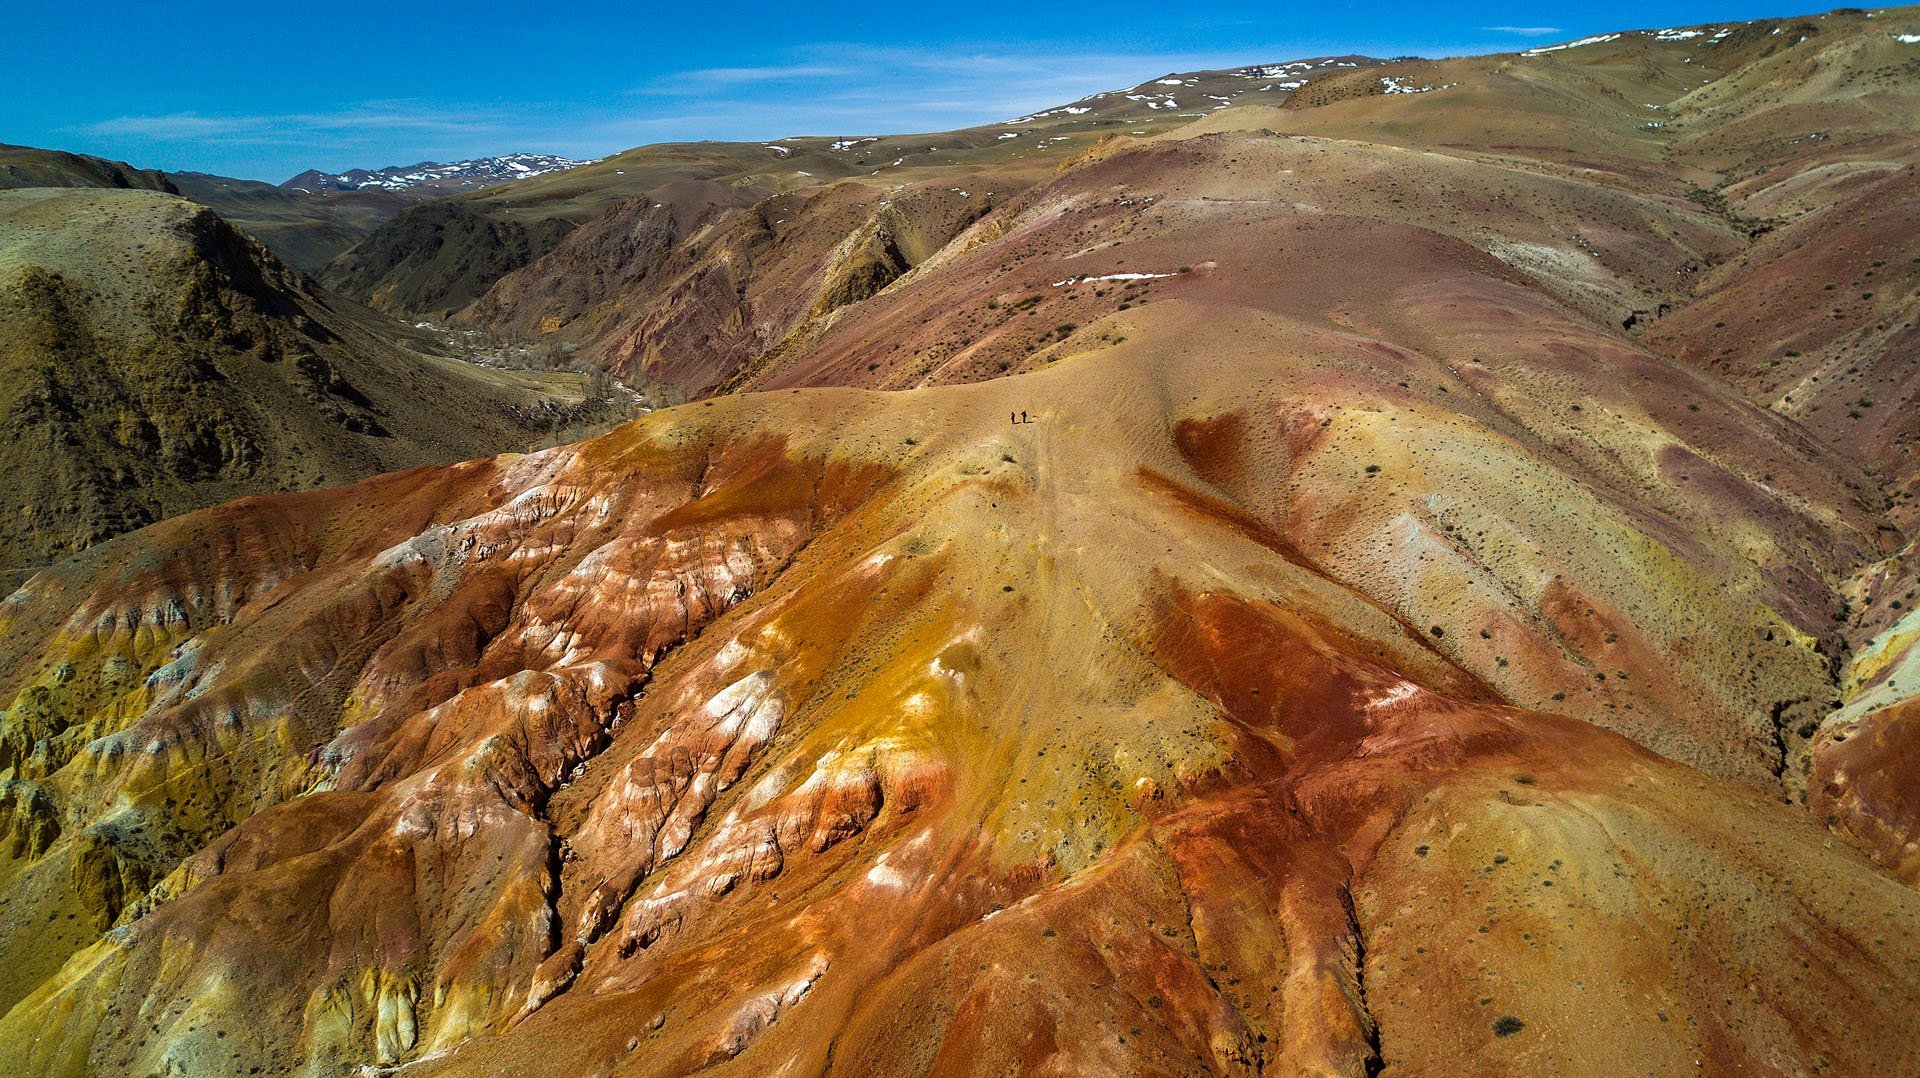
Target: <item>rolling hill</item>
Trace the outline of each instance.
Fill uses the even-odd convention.
[[[1117,130],[1140,133],[1180,126],[1207,112],[1253,101],[1279,102],[1314,75],[1375,63],[1363,57],[1334,57],[1238,69],[1174,75],[986,127],[935,134],[787,138],[768,143],[702,142],[643,146],[589,164],[419,207],[402,214],[326,267],[321,278],[343,293],[395,313],[448,316],[474,302],[499,278],[554,249],[568,232],[620,205],[671,204],[685,210],[689,184],[703,184],[714,196],[704,209],[743,208],[794,188],[812,188],[833,179],[914,177],[924,174],[978,177],[1016,186],[1044,176],[1089,143]]]
[[[382,190],[305,192],[261,182],[195,173],[169,173],[168,177],[179,195],[216,211],[221,217],[264,244],[289,265],[311,275],[414,202],[406,194]]]
[[[121,532],[240,495],[342,483],[384,470],[459,459],[535,441],[560,418],[591,410],[581,376],[486,372],[437,354],[437,341],[412,340],[401,326],[324,292],[206,209],[167,194],[137,190],[39,188],[0,192],[0,413],[16,455],[0,482],[9,513],[0,530],[0,565],[14,583],[45,562]]]
[[[175,194],[179,192],[164,173],[140,169],[125,163],[87,155],[0,143],[0,190],[23,188],[100,188],[147,190]]]

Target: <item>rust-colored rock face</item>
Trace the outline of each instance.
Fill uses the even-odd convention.
[[[1605,544],[1536,507],[1528,489],[1478,499],[1479,571],[1515,572],[1509,548],[1565,561],[1496,603],[1437,564],[1422,591],[1442,605],[1409,609],[1402,582],[1339,552],[1457,549],[1433,514],[1448,476],[1499,453],[1563,501],[1592,481],[1564,453],[1397,394],[1395,354],[1353,336],[1276,337],[1241,359],[1183,355],[1178,322],[1166,334],[1020,378],[899,394],[820,390],[742,396],[674,409],[579,446],[226,507],[156,526],[46,573],[6,605],[11,731],[9,757],[7,1054],[27,1072],[338,1073],[405,1062],[421,1073],[915,1072],[1324,1072],[1679,1068],[1739,1071],[1823,1057],[1846,1073],[1920,1066],[1901,1019],[1920,995],[1920,898],[1780,799],[1735,690],[1706,656],[1682,662],[1674,633],[1804,639],[1748,555],[1667,511],[1623,505]],[[1625,656],[1643,690],[1579,691],[1584,651]],[[1735,533],[1780,534],[1800,518],[1729,500],[1718,518]],[[1767,679],[1809,678],[1805,641],[1752,658]],[[1341,366],[1340,395],[1380,378],[1367,408],[1336,407],[1311,371]],[[1628,595],[1654,570],[1684,603]]]
[[[1750,101],[1831,106],[1852,82],[1811,80],[1805,55],[1880,65],[1915,15],[1836,15],[1789,45],[1752,26],[1709,41],[1645,35],[1526,57],[1391,64],[1330,78],[1283,111],[1229,108],[1186,129],[1097,145],[1065,167],[979,165],[1006,188],[936,176],[766,191],[690,179],[638,191],[490,288],[465,317],[505,328],[562,323],[601,361],[700,391],[740,386],[568,447],[381,475],[344,488],[239,501],[157,523],[53,565],[0,606],[0,1070],[20,1074],[346,1075],[617,1074],[1920,1074],[1919,632],[1898,423],[1842,430],[1778,408],[1746,354],[1693,347],[1806,260],[1856,270],[1867,239],[1827,242],[1848,205],[1895,217],[1910,201],[1831,167],[1839,150],[1910,157],[1884,99],[1820,112],[1832,145],[1783,151],[1757,134]],[[1817,242],[1771,240],[1744,212],[1795,198]],[[1870,378],[1906,385],[1894,343],[1906,326],[1851,343]],[[1774,312],[1756,323],[1772,337],[1840,350],[1821,319]],[[1653,135],[1641,98],[1664,86],[1675,131]],[[1772,181],[1736,191],[1731,175],[1764,149]]]

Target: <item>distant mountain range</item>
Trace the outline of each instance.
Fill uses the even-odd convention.
[[[399,191],[423,187],[463,190],[478,189],[505,182],[574,168],[590,162],[543,154],[516,153],[493,157],[485,157],[451,163],[422,162],[407,166],[392,166],[376,170],[353,169],[337,174],[310,169],[282,183],[280,187],[308,192],[378,190]]]

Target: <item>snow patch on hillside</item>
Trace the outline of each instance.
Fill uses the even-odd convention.
[[[1596,44],[1611,42],[1619,39],[1621,35],[1617,32],[1592,36],[1569,42],[1527,50],[1521,53],[1522,56],[1535,57],[1559,51]]]
[[[338,174],[310,171],[287,181],[281,186],[301,190],[380,190],[399,191],[430,184],[443,187],[474,188],[576,168],[593,162],[543,154],[515,153],[496,157],[485,157],[450,163],[424,162],[410,166],[393,166],[377,170],[354,169]]]
[[[1105,281],[1128,281],[1167,278],[1177,276],[1177,273],[1115,273],[1101,276],[1077,276],[1053,282],[1053,287],[1063,287],[1083,283]]]
[[[1379,79],[1384,94],[1421,94],[1454,87],[1458,83],[1450,83],[1436,86],[1431,84],[1420,86],[1410,85],[1407,79],[1401,76],[1390,76]]]

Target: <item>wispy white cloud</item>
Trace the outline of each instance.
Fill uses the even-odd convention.
[[[77,134],[156,141],[203,139],[293,141],[332,136],[349,140],[371,138],[377,133],[412,132],[427,134],[480,133],[501,130],[508,125],[508,115],[497,111],[451,110],[419,102],[366,102],[340,111],[307,113],[211,115],[193,112],[118,116],[75,127]]]
[[[206,116],[194,113],[175,113],[162,115],[120,116],[72,128],[78,133],[101,136],[153,139],[188,139],[226,136],[257,128],[265,118],[240,116]]]
[[[874,47],[827,43],[793,51],[791,62],[761,66],[699,69],[661,74],[627,90],[626,98],[640,103],[653,99],[662,109],[659,117],[608,117],[596,127],[608,132],[646,132],[666,127],[689,129],[697,121],[709,124],[699,137],[752,139],[800,134],[839,134],[934,130],[998,120],[1126,86],[1167,72],[1236,66],[1300,52],[1279,47],[1261,56],[1222,53],[1068,52],[1012,48],[930,49]],[[683,112],[684,97],[705,97],[699,117]]]
[[[79,135],[139,147],[146,156],[166,159],[179,147],[200,141],[282,149],[280,156],[331,168],[405,163],[431,155],[475,155],[524,149],[596,157],[646,142],[700,139],[755,140],[805,134],[861,134],[935,131],[1005,119],[1174,71],[1233,66],[1299,52],[1282,48],[1260,56],[1220,53],[1043,52],[1020,48],[922,49],[823,44],[797,49],[764,65],[699,68],[662,73],[594,105],[545,103],[509,109],[410,100],[367,101],[332,110],[278,114],[190,112],[120,115],[69,129]]]
[[[705,93],[720,88],[757,84],[784,83],[853,77],[859,73],[856,67],[827,63],[794,63],[783,65],[772,65],[704,68],[678,72],[656,78],[631,92],[640,93]]]
[[[1053,50],[1018,44],[939,48],[881,47],[824,43],[778,51],[752,64],[663,72],[627,87],[608,87],[594,101],[536,101],[514,105],[416,99],[360,101],[326,109],[285,113],[178,111],[120,115],[67,129],[96,143],[93,151],[169,164],[204,158],[207,145],[247,148],[230,156],[334,171],[525,150],[595,158],[645,143],[708,139],[754,141],[801,135],[866,135],[940,131],[999,121],[1185,71],[1236,67],[1325,54],[1323,49],[1284,44],[1234,52]],[[1339,50],[1398,56],[1419,49],[1403,43],[1354,44]],[[1493,28],[1536,36],[1556,32],[1550,28]]]
[[[1480,28],[1486,31],[1516,35],[1526,37],[1538,37],[1562,33],[1561,28],[1546,26],[1525,27],[1521,26],[1489,26]]]

